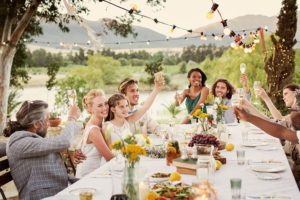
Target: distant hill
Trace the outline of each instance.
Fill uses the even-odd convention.
[[[202,41],[198,38],[193,38],[186,40],[175,40],[166,42],[166,36],[148,28],[138,26],[133,26],[138,35],[135,39],[131,34],[126,38],[114,35],[110,30],[106,36],[105,34],[101,36],[102,43],[113,43],[110,45],[105,45],[106,48],[118,49],[151,48],[174,48],[183,47],[191,45],[209,44],[211,43],[220,46],[227,46],[232,42],[232,38],[225,37],[222,41],[216,41],[211,37],[209,37],[207,41]],[[39,41],[56,43],[58,45],[50,45],[60,49],[59,42],[63,41],[70,44],[74,42],[79,43],[85,43],[90,39],[84,29],[76,22],[71,22],[68,27],[70,28],[70,32],[64,33],[60,30],[56,24],[42,24],[44,34],[39,37],[34,37],[35,40]],[[267,26],[269,31],[273,32],[276,30],[277,16],[269,17],[261,15],[247,15],[229,19],[228,20],[228,24],[231,29],[236,31],[241,30],[247,30],[249,29],[254,30],[259,27],[263,27]],[[194,29],[195,32],[203,32],[210,36],[212,33],[218,33],[222,34],[223,30],[221,23],[213,23],[208,25]],[[101,20],[97,21],[86,21],[97,33],[103,32],[103,25]],[[147,46],[146,42],[140,43],[135,43],[131,45],[127,44],[116,45],[115,42],[147,41],[148,40],[164,40],[160,42],[151,43]],[[300,33],[298,28],[296,36],[297,40],[300,41]],[[195,34],[188,34],[181,36],[184,37],[195,36]],[[47,44],[36,43],[35,46],[46,46]],[[300,20],[298,20],[297,27],[300,27]],[[295,47],[300,47],[299,42]],[[298,16],[300,16],[300,12],[298,12]]]

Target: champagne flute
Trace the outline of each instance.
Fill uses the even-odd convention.
[[[231,98],[232,107],[233,106],[239,106],[240,98],[241,97],[237,94],[233,94]]]
[[[244,89],[242,88],[238,88],[236,89],[238,96],[239,94],[239,98],[242,99],[244,98]]]
[[[240,96],[237,94],[233,94],[231,98],[232,107],[233,106],[238,107],[240,102]],[[239,119],[240,118],[236,117],[238,123],[239,123]]]
[[[176,90],[176,94],[175,97],[177,102],[180,103],[181,103],[183,95],[177,91]]]
[[[72,106],[76,104],[76,99],[77,95],[76,94],[76,90],[74,89],[70,89],[68,90],[67,91],[67,95],[69,104]]]
[[[245,63],[241,63],[240,66],[240,70],[242,74],[245,74],[246,70],[246,64]]]
[[[255,94],[255,95],[257,99],[257,94],[261,87],[261,82],[259,81],[254,81],[253,87]]]

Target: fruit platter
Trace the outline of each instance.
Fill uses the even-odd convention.
[[[193,147],[195,145],[213,145],[216,149],[221,150],[223,150],[225,147],[225,143],[222,141],[218,140],[218,138],[213,135],[209,134],[197,134],[195,135],[194,135],[188,144],[189,147]]]

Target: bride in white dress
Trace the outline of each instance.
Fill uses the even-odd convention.
[[[101,161],[103,157],[107,162],[114,157],[112,153],[107,145],[102,133],[102,124],[104,120],[108,114],[108,107],[106,99],[103,91],[92,89],[83,99],[83,103],[84,107],[91,115],[89,120],[86,125],[83,135],[82,142],[81,140],[80,148],[82,152],[87,158],[77,165],[76,177],[80,178],[88,174],[101,166]]]

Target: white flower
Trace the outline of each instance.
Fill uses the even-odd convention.
[[[215,97],[214,102],[218,104],[220,104],[222,100],[220,97]]]
[[[216,110],[218,109],[218,105],[216,103],[213,105],[213,109]]]
[[[145,138],[144,138],[143,134],[136,134],[134,135],[135,137],[137,142],[137,146],[138,145],[142,147],[144,147],[146,144]]]

